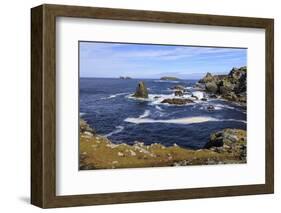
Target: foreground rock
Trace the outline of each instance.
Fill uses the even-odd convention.
[[[161,80],[173,80],[171,81],[177,80],[181,80],[179,78],[170,76],[164,76],[159,79]]]
[[[134,145],[130,145],[122,143],[117,145],[113,143],[105,137],[95,133],[96,132],[87,125],[87,131],[81,131],[85,128],[80,128],[80,170],[97,169],[122,168],[154,167],[169,166],[196,165],[201,165],[235,163],[245,163],[245,157],[241,156],[240,150],[244,148],[238,149],[238,146],[230,146],[234,143],[241,144],[242,137],[239,132],[244,130],[234,130],[234,134],[231,129],[226,130],[222,139],[224,146],[214,146],[216,140],[220,140],[221,135],[211,136],[213,143],[207,148],[198,150],[194,150],[182,148],[175,144],[173,146],[167,147],[157,143],[149,145],[144,145],[144,143],[136,141]],[[94,133],[91,135],[87,134],[88,131]],[[86,122],[82,120],[83,127]],[[244,138],[246,145],[246,135]]]
[[[160,103],[166,103],[174,105],[184,105],[190,103],[194,103],[194,101],[190,99],[186,98],[172,98],[170,99],[165,99]]]
[[[209,73],[207,73],[205,77],[198,81],[199,85],[204,85],[206,91],[213,95],[218,95],[223,98],[227,100],[235,102],[246,103],[247,91],[246,92],[247,86],[247,67],[241,67],[239,68],[233,68],[228,75],[213,75]]]
[[[246,140],[247,142],[246,136],[246,132],[245,130],[237,129],[224,129],[224,130],[216,132],[212,134],[211,134],[209,142],[206,144],[204,148],[211,149],[218,152],[230,152],[234,155],[238,156],[241,160],[246,160]]]
[[[137,86],[135,94],[134,93],[133,97],[140,98],[148,98],[148,91],[146,86],[144,82],[142,81],[141,80],[138,84],[138,86]]]
[[[89,134],[89,133],[91,134],[95,134],[95,132],[89,125],[86,121],[80,118],[79,123],[80,123],[79,127],[80,125],[80,133],[84,133]]]

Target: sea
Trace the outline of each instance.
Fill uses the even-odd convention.
[[[208,98],[206,102],[199,99],[207,96],[206,92],[193,88],[198,80],[177,80],[173,81],[153,79],[137,79],[99,78],[80,78],[79,93],[79,109],[80,117],[87,121],[90,126],[95,129],[97,133],[106,137],[114,143],[118,144],[122,143],[131,144],[138,142],[142,142],[146,145],[158,143],[168,146],[172,146],[176,144],[181,147],[193,149],[201,149],[209,140],[211,133],[227,128],[237,128],[246,130],[247,124],[247,118],[246,107],[220,99]],[[172,105],[160,103],[167,98],[175,98],[173,87],[177,85],[183,85],[188,92],[182,98],[191,98],[192,94],[200,98],[194,102],[184,105]],[[139,81],[144,81],[149,93],[149,99],[140,99],[132,97]],[[209,105],[213,106],[213,110],[209,110]]]

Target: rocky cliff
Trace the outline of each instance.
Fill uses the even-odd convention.
[[[207,92],[221,96],[221,97],[230,101],[238,102],[242,103],[246,103],[247,91],[247,68],[246,66],[238,68],[234,68],[230,71],[228,75],[212,75],[211,73],[207,73],[205,77],[198,81],[198,83],[202,84]]]

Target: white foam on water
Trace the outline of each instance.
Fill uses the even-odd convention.
[[[154,80],[154,82],[161,83],[179,83],[179,81],[173,80]]]
[[[234,110],[237,108],[231,106],[220,104],[214,104],[214,107],[220,109],[224,108]]]
[[[105,135],[105,137],[109,137],[115,134],[119,133],[124,130],[124,127],[122,126],[116,126],[116,130],[113,131]]]
[[[195,96],[196,96],[199,100],[203,98],[204,98],[205,94],[204,92],[200,91],[195,91],[191,93]]]
[[[247,122],[243,120],[227,119],[218,119],[211,117],[198,116],[196,117],[187,117],[174,119],[160,120],[162,119],[157,120],[148,118],[127,118],[123,121],[136,124],[149,123],[161,123],[178,124],[192,124],[210,122],[221,122],[225,121],[240,122],[246,123]]]
[[[243,120],[231,119],[222,119],[219,121],[228,121],[235,122],[239,122],[247,124],[247,121]]]
[[[118,94],[114,94],[107,97],[101,98],[102,100],[115,98],[115,97],[127,94],[129,93],[116,93]]]
[[[141,119],[144,118],[148,117],[150,114],[150,110],[145,110],[143,114],[138,117],[139,118]]]
[[[87,113],[80,112],[79,114],[81,117],[85,115]]]
[[[188,124],[201,123],[211,121],[218,121],[217,119],[210,117],[204,117],[198,116],[200,117],[188,117],[175,119],[159,120],[152,119],[148,118],[130,118],[130,117],[125,119],[124,121],[126,122],[138,124],[145,123],[163,123],[180,124]]]
[[[163,110],[160,106],[156,105],[155,108],[160,111],[164,111]]]

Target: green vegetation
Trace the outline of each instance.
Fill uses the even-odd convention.
[[[215,164],[238,163],[245,163],[246,159],[242,155],[239,147],[235,146],[235,144],[246,144],[246,132],[243,130],[238,130],[234,132],[239,136],[233,136],[232,145],[231,147],[229,140],[230,134],[226,135],[225,136],[228,143],[218,147],[213,147],[212,145],[207,149],[194,150],[182,148],[175,144],[170,147],[166,147],[160,144],[155,143],[150,145],[145,145],[141,142],[137,142],[133,145],[123,144],[115,144],[113,143],[105,137],[97,134],[89,126],[85,121],[80,120],[80,169],[84,170],[91,169],[127,168],[148,167],[176,166],[191,165],[204,165]],[[217,137],[213,136],[212,141],[217,145],[215,141],[220,139],[218,134]]]

